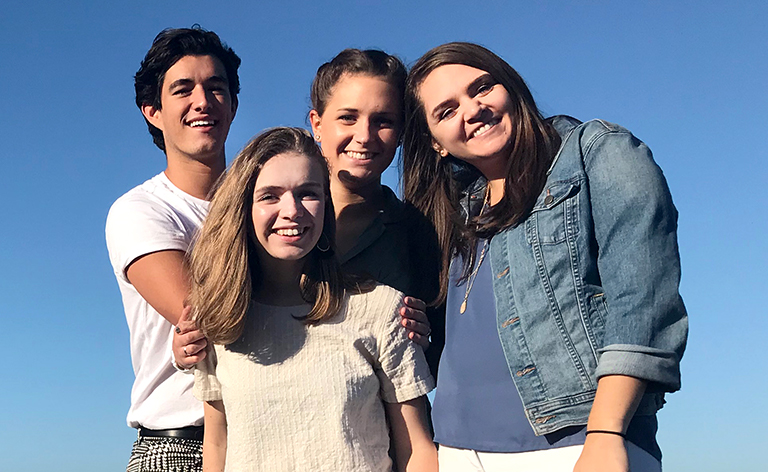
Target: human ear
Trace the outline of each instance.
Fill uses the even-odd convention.
[[[315,141],[319,143],[321,141],[321,137],[320,133],[321,129],[321,115],[313,108],[309,113],[309,118],[312,130],[312,133],[314,137]]]
[[[448,151],[443,148],[437,141],[432,138],[432,146],[435,151],[442,157],[447,157],[448,155]]]
[[[148,104],[142,104],[141,109],[142,113],[146,120],[155,127],[163,131],[162,126],[162,122],[161,117],[162,111],[152,105]]]
[[[238,107],[239,103],[237,97],[233,97],[235,98],[232,98],[232,119],[234,120]]]

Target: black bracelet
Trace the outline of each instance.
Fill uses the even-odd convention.
[[[588,435],[594,433],[599,433],[616,435],[626,439],[626,434],[618,431],[600,430],[589,430],[587,431],[586,431],[585,435]]]

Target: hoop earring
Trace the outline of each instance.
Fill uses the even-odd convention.
[[[323,232],[318,240],[316,244],[316,248],[320,251],[322,252],[326,252],[330,250],[331,246],[330,242],[328,238],[324,232]],[[323,249],[320,245],[322,238],[326,238],[326,247],[324,248]]]

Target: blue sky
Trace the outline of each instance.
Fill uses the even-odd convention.
[[[429,48],[450,40],[480,42],[506,59],[526,79],[545,114],[568,114],[584,120],[598,117],[626,126],[649,145],[668,179],[680,215],[679,236],[683,268],[682,292],[691,318],[691,334],[683,365],[683,387],[660,413],[659,440],[665,456],[665,471],[756,470],[764,466],[765,396],[768,386],[764,347],[768,333],[768,311],[761,297],[768,293],[768,212],[766,130],[768,59],[768,2],[487,1],[482,3],[442,1],[349,1],[319,2],[138,1],[114,3],[90,1],[51,2],[6,0],[0,14],[0,104],[0,195],[4,204],[0,242],[0,331],[3,335],[0,441],[0,471],[94,471],[124,469],[135,433],[124,424],[132,381],[127,330],[118,289],[108,261],[103,228],[108,208],[119,195],[164,169],[164,157],[154,146],[134,101],[132,77],[155,35],[163,28],[199,24],[218,33],[242,57],[240,106],[227,143],[230,159],[249,138],[265,127],[283,125],[305,126],[310,82],[318,66],[346,47],[378,47],[411,63]],[[385,181],[396,187],[396,168],[387,172]]]

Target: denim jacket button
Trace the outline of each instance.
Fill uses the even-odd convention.
[[[545,197],[544,201],[545,205],[550,205],[554,201],[554,197],[550,194],[549,194]]]

